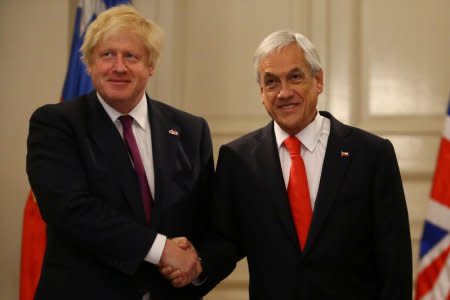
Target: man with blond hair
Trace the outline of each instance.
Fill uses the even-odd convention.
[[[65,103],[46,105],[36,110],[31,118],[28,138],[27,173],[47,228],[48,241],[40,280],[35,299],[109,299],[152,299],[200,299],[191,285],[176,290],[158,271],[162,265],[178,270],[182,282],[192,282],[203,270],[194,248],[178,247],[187,240],[172,238],[183,235],[194,242],[203,238],[204,230],[208,227],[207,214],[213,171],[212,147],[208,125],[205,120],[152,99],[144,93],[149,79],[154,73],[160,53],[162,33],[156,24],[144,18],[131,6],[121,5],[101,13],[88,29],[82,49],[82,56],[96,90]]]

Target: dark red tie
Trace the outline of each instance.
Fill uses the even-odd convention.
[[[129,152],[133,162],[135,171],[137,175],[139,183],[140,191],[145,213],[147,225],[150,223],[151,207],[153,202],[144,167],[141,157],[132,128],[133,117],[127,115],[119,117],[123,127],[123,134],[124,140]]]
[[[304,162],[301,156],[300,151],[301,142],[294,136],[289,136],[284,142],[285,147],[287,148],[290,154],[292,163],[291,166],[288,187],[288,193],[291,210],[297,233],[297,234],[301,249],[303,250],[306,243],[307,238],[312,216],[312,211],[309,191],[307,177]]]

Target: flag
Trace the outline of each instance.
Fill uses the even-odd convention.
[[[96,17],[99,13],[106,9],[116,5],[129,3],[129,0],[79,0],[77,8],[69,62],[62,95],[63,102],[69,100],[77,96],[87,93],[93,89],[92,82],[81,59],[80,50],[87,27]]]
[[[423,231],[420,249],[420,261],[417,279],[415,295],[415,300],[450,300],[450,98],[449,100],[443,135],[441,139],[439,152],[432,186],[430,195],[431,197]]]
[[[24,210],[22,234],[22,249],[21,256],[20,277],[19,300],[32,300],[39,280],[45,249],[46,242],[45,223],[42,218],[32,191],[30,191]],[[62,101],[68,101],[77,96],[88,93],[93,87],[92,82],[81,59],[80,52],[80,48],[82,44],[86,29],[101,11],[116,5],[129,3],[129,0],[79,0],[77,7],[74,25],[70,56],[62,94]]]
[[[25,207],[23,218],[22,243],[20,277],[20,300],[30,300],[34,298],[34,294],[40,274],[46,241],[45,224],[41,217],[38,207],[35,201],[33,193],[30,191]]]

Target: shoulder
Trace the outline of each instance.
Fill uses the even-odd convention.
[[[329,139],[341,144],[350,146],[355,149],[359,149],[368,153],[373,153],[373,151],[377,152],[389,150],[393,150],[393,146],[389,139],[385,138],[361,128],[355,126],[347,125],[343,123],[338,120],[331,114],[325,111],[321,111],[320,114],[330,120],[330,135]]]
[[[262,143],[266,143],[270,144],[274,139],[273,125],[273,121],[270,121],[267,125],[245,134],[240,137],[233,140],[221,146],[221,148],[228,149],[234,152],[241,153],[249,153],[253,149]]]
[[[87,94],[62,102],[50,104],[46,104],[36,109],[33,113],[31,117],[31,121],[37,120],[48,121],[66,119],[64,120],[69,120],[73,119],[78,120],[82,118],[91,103],[95,102],[95,96],[91,94]]]
[[[170,105],[154,99],[148,98],[149,102],[149,107],[151,114],[159,114],[166,119],[174,121],[178,123],[184,124],[188,124],[192,125],[195,124],[205,126],[203,125],[208,123],[206,121],[203,117],[192,114],[180,109]]]

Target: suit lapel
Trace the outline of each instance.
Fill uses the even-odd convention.
[[[113,176],[117,184],[123,192],[124,196],[127,200],[137,220],[145,224],[145,216],[140,194],[138,182],[132,165],[130,161],[128,152],[117,129],[99,102],[94,92],[88,96],[87,111],[87,128],[90,141],[87,141],[91,147],[93,157],[102,172],[107,172],[109,176]]]
[[[160,213],[176,199],[177,190],[179,187],[174,179],[176,174],[183,166],[180,165],[177,154],[181,145],[179,138],[183,133],[167,114],[163,107],[153,100],[148,99],[149,114],[151,130],[155,181],[154,204],[151,221],[152,225],[156,225],[160,222],[159,218],[164,214]]]
[[[328,140],[318,192],[314,208],[313,215],[307,242],[304,252],[307,253],[314,243],[335,201],[338,190],[349,166],[351,161],[351,156],[345,156],[341,155],[342,151],[347,151],[344,141],[345,137],[348,133],[348,127],[336,120],[329,114],[325,112],[321,112],[321,114],[330,119],[331,123],[330,135]]]
[[[256,146],[255,153],[257,173],[261,178],[262,185],[266,194],[271,196],[261,196],[269,200],[273,206],[276,213],[281,224],[289,238],[293,242],[294,246],[300,249],[290,209],[288,195],[286,190],[281,168],[275,137],[273,126],[273,121],[263,128],[259,139],[260,141]]]

